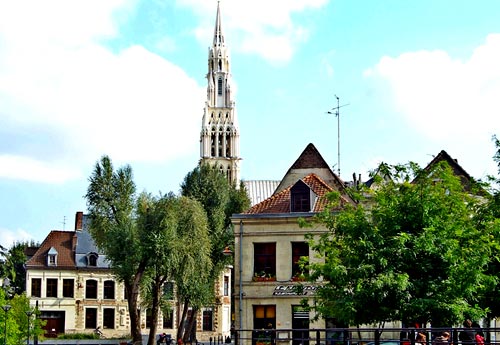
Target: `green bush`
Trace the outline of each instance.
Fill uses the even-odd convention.
[[[59,334],[57,338],[60,339],[99,339],[98,335],[97,335],[93,333],[74,333],[70,334]]]

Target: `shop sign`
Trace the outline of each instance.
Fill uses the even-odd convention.
[[[312,295],[316,292],[317,287],[313,285],[276,285],[273,292],[273,296],[297,296]]]

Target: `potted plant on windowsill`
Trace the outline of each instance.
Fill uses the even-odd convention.
[[[295,282],[299,282],[306,281],[306,276],[302,273],[298,273],[293,276],[292,275],[291,281]]]
[[[272,281],[276,281],[276,276],[270,273],[260,272],[262,273],[255,273],[252,279],[252,280],[257,282]]]

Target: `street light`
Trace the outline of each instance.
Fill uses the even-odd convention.
[[[4,309],[5,315],[4,333],[4,345],[7,345],[7,321],[8,311],[10,310],[11,306],[7,304],[3,306],[2,307],[3,311]]]
[[[28,310],[24,313],[26,313],[28,320],[28,330],[27,345],[29,345],[30,337],[30,326],[31,316],[33,315],[33,311],[32,310]]]

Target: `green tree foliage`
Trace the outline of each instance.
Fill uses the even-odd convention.
[[[224,266],[230,263],[231,258],[223,255],[223,251],[226,246],[233,244],[234,240],[230,217],[235,213],[239,213],[246,209],[250,206],[250,201],[244,186],[241,182],[239,188],[229,182],[225,176],[215,167],[208,164],[202,164],[186,175],[185,179],[181,185],[181,193],[182,195],[196,200],[200,202],[204,209],[208,219],[209,235],[209,240],[211,244],[211,250],[210,254],[212,265],[209,275],[210,279],[206,281],[205,291],[211,291],[207,295],[213,296],[213,289],[215,281],[219,276]],[[189,324],[194,326],[194,321],[196,314],[192,313]],[[183,338],[188,338],[186,333]]]
[[[6,294],[4,290],[0,288],[0,306],[9,305],[11,308],[6,314],[3,309],[0,309],[0,319],[1,341],[3,344],[5,321],[6,325],[7,345],[15,345],[25,343],[28,336],[28,317],[25,313],[29,310],[34,311],[29,304],[29,300],[24,293],[15,295],[10,298]],[[39,337],[43,336],[43,329],[44,321],[36,318],[32,314],[30,322],[30,338],[32,342],[35,335]]]
[[[492,136],[496,151],[492,159],[496,162],[498,169],[498,176],[490,176],[489,181],[491,184],[491,195],[487,195],[487,202],[482,204],[477,213],[476,220],[480,229],[484,232],[490,234],[491,242],[491,259],[487,269],[487,279],[484,284],[481,294],[480,305],[487,310],[487,318],[492,319],[500,316],[500,297],[498,293],[500,290],[500,192],[499,188],[500,184],[500,142],[496,136]]]
[[[206,215],[200,203],[195,200],[184,197],[177,197],[172,194],[157,198],[143,192],[138,200],[137,213],[137,227],[143,229],[142,244],[148,251],[150,259],[144,278],[142,293],[142,299],[146,307],[151,308],[151,320],[157,320],[160,308],[169,304],[169,296],[163,297],[163,286],[170,281],[175,281],[179,297],[179,302],[184,306],[189,300],[191,307],[196,308],[207,303],[210,297],[204,289],[211,268],[210,251],[210,241],[208,237],[208,225]],[[148,344],[155,344],[156,323],[152,323],[150,330]],[[182,325],[184,320],[180,320],[179,325]],[[183,327],[178,327],[180,332]]]
[[[310,236],[312,248],[325,257],[325,262],[310,265],[312,280],[323,278],[325,282],[318,289],[314,308],[322,317],[333,317],[342,322],[353,325],[370,324],[401,320],[407,324],[415,322],[437,326],[448,326],[457,324],[467,317],[476,319],[485,313],[477,304],[481,286],[488,278],[485,271],[489,263],[492,245],[489,234],[479,230],[473,218],[479,201],[465,192],[460,181],[444,161],[430,170],[421,169],[414,163],[395,166],[384,165],[384,177],[388,176],[365,202],[355,207],[349,206],[335,214],[325,211],[316,219],[330,230],[316,241]]]
[[[0,246],[0,277],[9,279],[10,289],[9,291],[13,294],[15,293],[19,294],[25,291],[26,280],[25,264],[27,260],[25,253],[26,248],[31,247],[36,247],[40,246],[33,241],[29,242],[26,241],[22,242],[19,241],[14,243],[9,249]]]
[[[138,299],[140,291],[140,284],[145,273],[149,258],[142,243],[144,235],[143,228],[137,226],[135,219],[136,190],[132,175],[132,169],[129,165],[114,170],[111,160],[108,156],[103,156],[100,161],[96,163],[93,173],[90,177],[86,197],[90,220],[89,230],[97,245],[111,263],[112,268],[116,276],[123,282],[128,295],[128,303],[131,327],[131,335],[134,343],[141,345],[142,341],[138,310]]]

